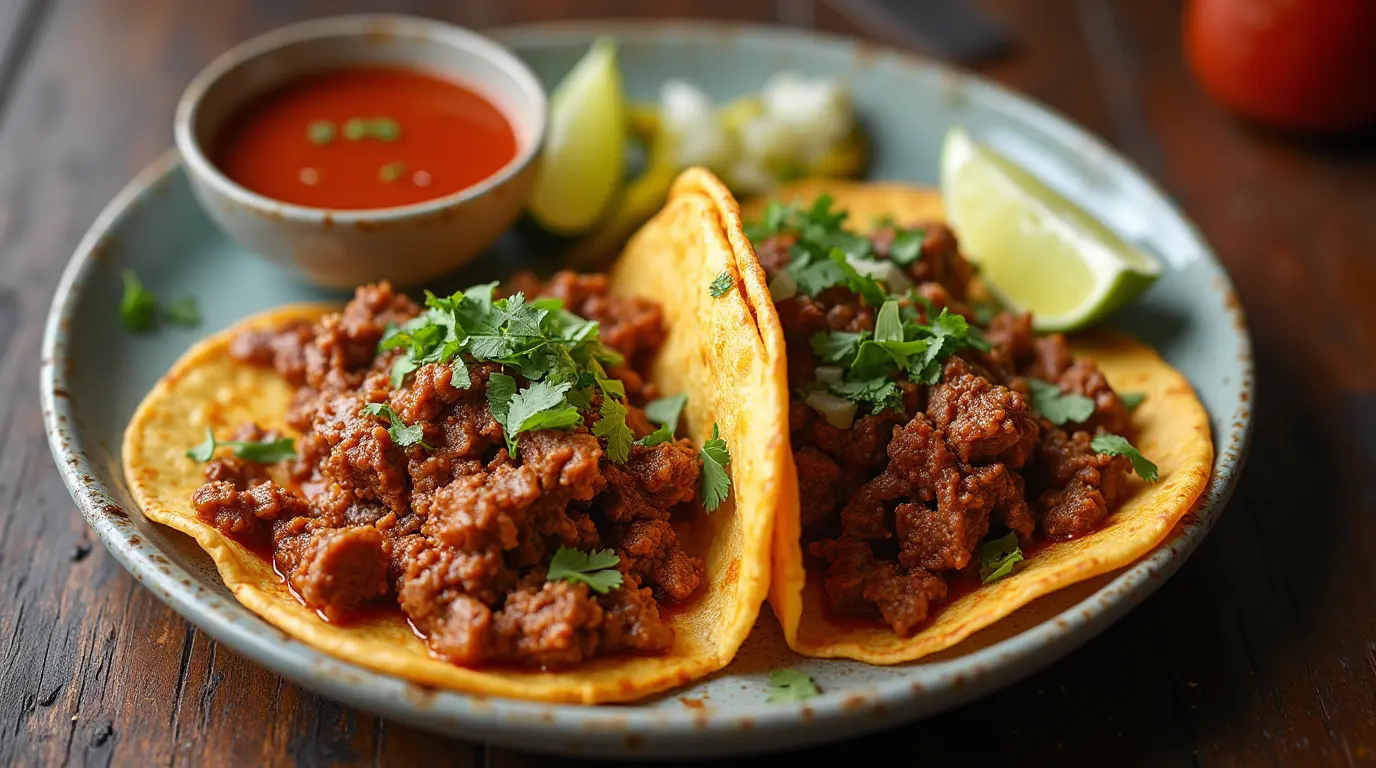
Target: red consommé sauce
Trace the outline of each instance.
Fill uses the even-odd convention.
[[[311,207],[350,210],[396,207],[428,201],[460,191],[493,175],[517,155],[517,139],[509,121],[496,106],[477,93],[451,80],[416,70],[388,67],[360,67],[340,69],[300,78],[255,99],[228,121],[213,145],[212,162],[231,179],[254,192],[282,202]],[[345,126],[352,120],[374,121],[383,117],[397,128],[390,141],[371,134],[355,140],[346,139]],[[327,142],[311,127],[328,121],[335,133]]]

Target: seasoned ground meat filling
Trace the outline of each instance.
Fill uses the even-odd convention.
[[[298,388],[287,421],[297,431],[296,458],[283,464],[288,484],[273,482],[264,466],[227,455],[210,460],[192,501],[201,520],[272,557],[277,570],[305,604],[331,620],[342,620],[361,607],[391,600],[400,607],[434,652],[461,664],[509,663],[563,667],[603,653],[663,653],[673,644],[674,632],[660,615],[659,602],[688,600],[702,585],[704,562],[684,552],[670,520],[690,513],[697,496],[702,461],[687,439],[632,447],[624,463],[613,463],[593,430],[599,418],[600,394],[573,428],[522,431],[514,456],[486,397],[489,379],[500,372],[526,383],[516,370],[489,363],[468,362],[469,386],[456,386],[449,365],[421,364],[396,388],[389,377],[400,351],[377,351],[386,331],[416,317],[423,309],[384,283],[360,288],[344,310],[319,321],[245,332],[230,349],[237,361],[274,368]],[[659,393],[638,372],[664,341],[661,311],[654,303],[609,296],[605,276],[561,273],[547,283],[519,276],[507,291],[560,299],[567,310],[599,323],[599,338],[627,361],[607,374],[624,382],[628,427],[637,439],[656,429],[639,407]],[[552,556],[560,548],[615,551],[623,582],[602,595],[580,581],[546,579]],[[391,436],[389,418],[364,412],[368,404],[385,404],[407,427],[419,427],[419,440],[403,447]],[[265,434],[249,424],[237,439],[260,440]]]
[[[902,635],[919,628],[948,593],[949,582],[959,574],[978,579],[980,544],[1013,532],[1024,547],[1036,539],[1064,540],[1091,532],[1122,499],[1129,465],[1127,458],[1096,453],[1089,443],[1097,432],[1126,434],[1129,412],[1093,361],[1073,358],[1062,335],[1034,336],[1029,316],[1000,312],[979,327],[969,300],[973,270],[959,252],[954,234],[940,223],[924,223],[907,229],[903,273],[912,286],[897,299],[901,313],[924,324],[944,310],[981,329],[989,349],[965,348],[944,358],[925,385],[902,369],[892,374],[902,406],[861,407],[844,428],[802,399],[819,386],[819,334],[875,335],[878,310],[844,284],[797,292],[777,302],[788,345],[790,388],[795,393],[789,424],[799,477],[803,544],[810,569],[823,570],[829,607],[836,612],[876,615]],[[1054,424],[1034,411],[1027,377],[1035,377],[1093,402],[1093,413],[1082,423]],[[756,238],[756,250],[771,282],[807,253],[799,247],[800,234],[785,228]],[[900,229],[883,225],[870,236],[866,258],[879,262],[897,258]]]

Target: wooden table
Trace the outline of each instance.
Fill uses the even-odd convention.
[[[997,0],[986,4],[1017,31],[1017,49],[984,73],[1058,109],[1121,149],[1174,195],[1232,271],[1255,338],[1261,400],[1249,463],[1231,507],[1197,554],[1158,594],[1085,648],[1029,680],[957,711],[861,740],[764,760],[784,767],[831,760],[860,763],[897,753],[912,765],[938,754],[978,767],[1054,761],[1061,764],[1376,764],[1376,299],[1376,136],[1335,147],[1296,143],[1240,127],[1200,96],[1180,61],[1178,7],[1162,0]],[[549,764],[553,760],[434,737],[319,698],[222,649],[157,601],[94,542],[52,465],[39,414],[36,380],[42,319],[65,260],[97,212],[130,176],[169,145],[173,104],[189,78],[218,52],[248,36],[304,17],[387,5],[349,0],[5,0],[0,3],[0,392],[0,621],[0,765],[31,764]],[[856,29],[827,3],[744,0],[581,1],[416,0],[389,5],[478,27],[569,16],[694,15],[801,23],[852,34]]]

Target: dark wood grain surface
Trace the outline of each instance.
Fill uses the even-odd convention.
[[[958,761],[969,764],[1376,765],[1376,190],[1376,136],[1334,144],[1296,142],[1238,125],[1201,97],[1179,59],[1179,7],[1163,0],[991,0],[983,5],[1017,34],[1013,51],[981,71],[1060,110],[1122,150],[1176,197],[1232,271],[1255,338],[1260,402],[1251,457],[1233,502],[1198,554],[1155,596],[1088,646],[1025,682],[949,714],[849,743],[759,760],[771,764]],[[0,0],[0,393],[0,697],[0,765],[116,764],[121,765],[547,765],[558,761],[430,736],[323,699],[250,664],[207,638],[158,602],[94,542],[52,465],[39,414],[36,380],[41,321],[62,267],[94,215],[130,176],[169,145],[172,106],[188,79],[215,54],[244,37],[299,18],[358,9],[404,9],[478,27],[573,16],[701,16],[795,23],[852,34],[859,30],[831,4],[802,0],[520,0],[414,0],[393,3],[335,0]]]

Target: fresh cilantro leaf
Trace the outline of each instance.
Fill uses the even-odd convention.
[[[541,336],[540,324],[548,314],[547,310],[540,309],[526,304],[524,294],[518,292],[511,297],[493,302],[494,314],[510,335],[531,336]]]
[[[772,199],[766,206],[760,220],[756,221],[745,222],[744,227],[747,238],[757,244],[770,237],[780,233],[792,217],[793,212],[792,207]]]
[[[658,429],[637,441],[639,445],[650,447],[674,440],[682,411],[687,401],[687,394],[681,393],[677,395],[668,396],[652,401],[645,406],[644,411],[648,419],[660,425]]]
[[[971,348],[985,352],[990,351],[991,347],[978,328],[970,325],[964,316],[949,312],[947,308],[942,308],[941,313],[931,322],[931,333],[938,338],[948,339],[956,344],[951,353],[963,348]]]
[[[734,285],[734,281],[729,272],[724,271],[709,284],[709,294],[714,298],[721,297],[731,290]]]
[[[688,397],[686,392],[674,395],[666,396],[647,403],[643,409],[648,419],[667,428],[672,432],[676,431],[681,417],[682,412],[686,405]]]
[[[920,259],[922,242],[926,234],[923,229],[896,229],[894,238],[889,250],[889,258],[900,266],[908,266]]]
[[[598,375],[595,380],[605,396],[612,396],[623,399],[625,398],[625,387],[622,381],[615,379],[608,379]]]
[[[859,258],[867,258],[873,254],[873,243],[867,238],[858,234],[841,230],[815,234],[810,239],[810,243],[828,252],[833,248],[842,250],[847,256]]]
[[[196,300],[193,296],[186,296],[168,303],[165,312],[167,319],[174,324],[186,327],[194,327],[199,325],[201,320]]]
[[[499,361],[509,358],[516,350],[516,344],[514,340],[507,336],[492,334],[474,334],[469,336],[466,342],[468,352],[477,360]]]
[[[814,352],[822,361],[830,363],[843,362],[853,359],[861,342],[865,340],[867,334],[863,332],[827,331],[814,334],[809,341]]]
[[[866,380],[847,381],[830,387],[830,393],[868,407],[872,413],[879,413],[885,410],[894,410],[900,413],[905,413],[900,389],[894,381],[882,376]]]
[[[198,462],[204,463],[210,460],[219,447],[232,448],[235,456],[256,463],[269,464],[295,458],[294,441],[291,437],[283,437],[272,440],[256,441],[217,441],[211,430],[207,427],[205,440],[187,451],[185,455]]]
[[[1027,382],[1031,396],[1033,409],[1044,418],[1056,425],[1063,425],[1069,422],[1083,422],[1092,416],[1095,410],[1095,401],[1082,395],[1062,392],[1059,386],[1036,378],[1028,378]]]
[[[725,468],[732,461],[726,441],[719,436],[718,426],[714,423],[711,438],[702,445],[699,455],[703,465],[700,483],[700,494],[705,512],[715,511],[726,498],[730,490],[731,478]]]
[[[823,257],[819,258],[802,246],[795,245],[790,251],[791,257],[787,270],[794,279],[798,291],[809,296],[816,296],[830,287],[844,283],[846,279],[844,272],[828,258]]]
[[[464,390],[468,389],[472,383],[470,375],[467,366],[462,359],[456,356],[451,361],[452,370],[450,383],[454,388]]]
[[[564,396],[571,386],[569,382],[555,384],[545,381],[537,381],[511,396],[505,418],[504,429],[509,453],[515,457],[518,436],[522,432],[543,429],[568,429],[583,420],[576,408],[569,404]],[[489,382],[489,395],[491,384],[491,376]]]
[[[1125,438],[1115,434],[1101,433],[1095,435],[1091,441],[1091,448],[1098,453],[1110,455],[1122,455],[1129,458],[1134,472],[1146,482],[1156,482],[1158,478],[1158,466],[1147,459]]]
[[[216,449],[218,444],[211,429],[206,428],[206,439],[201,443],[188,450],[185,454],[187,457],[201,463],[208,462],[212,457]]]
[[[510,375],[495,372],[489,375],[486,392],[486,397],[492,417],[506,430],[507,419],[510,403],[516,391],[516,382]]]
[[[387,431],[392,441],[398,446],[403,448],[415,445],[427,447],[423,441],[423,426],[419,422],[408,427],[395,411],[388,405],[384,403],[371,403],[364,406],[362,411],[369,415],[383,417],[387,419],[390,425]]]
[[[887,295],[882,285],[876,280],[861,274],[847,261],[846,254],[838,248],[830,250],[829,259],[839,267],[851,291],[859,295],[868,304],[873,307],[879,307],[886,301]]]
[[[287,437],[280,437],[274,440],[267,440],[259,442],[241,442],[237,441],[219,444],[223,446],[232,446],[235,456],[255,463],[268,464],[284,461],[296,457],[293,438]]]
[[[770,671],[769,680],[770,691],[768,699],[768,703],[776,703],[794,701],[801,701],[818,695],[819,691],[811,677],[799,671],[792,669],[778,669]]]
[[[883,302],[876,316],[874,338],[875,342],[904,342],[904,328],[900,316],[898,302],[892,298]]]
[[[942,365],[937,360],[928,360],[924,358],[915,358],[909,361],[908,374],[911,381],[930,386],[939,383],[942,375]]]
[[[586,583],[591,590],[602,595],[622,585],[622,573],[615,568],[619,563],[619,557],[610,549],[585,553],[579,550],[561,546],[556,552],[550,562],[547,573],[547,580],[552,581],[559,580]]]
[[[136,273],[132,270],[127,269],[122,272],[123,294],[120,305],[120,319],[124,326],[131,331],[142,332],[151,330],[155,326],[157,307],[157,300],[155,295],[144,288]]]
[[[394,362],[390,374],[390,380],[391,386],[395,389],[402,387],[407,376],[412,373],[418,368],[418,364],[409,356],[400,356]]]
[[[1119,394],[1120,399],[1128,410],[1134,410],[1144,401],[1146,397],[1145,393],[1139,392],[1124,392]]]
[[[662,426],[644,437],[636,441],[636,444],[646,447],[652,447],[662,443],[674,441],[675,437],[675,433],[668,427]]]
[[[601,417],[592,429],[594,436],[606,441],[606,454],[613,463],[623,464],[628,460],[630,451],[635,438],[626,422],[627,410],[626,406],[613,397],[604,396],[599,412]]]
[[[1016,533],[1010,531],[1006,536],[984,542],[979,549],[980,566],[979,572],[982,583],[987,584],[1005,577],[1011,574],[1016,564],[1024,559],[1018,543]]]

